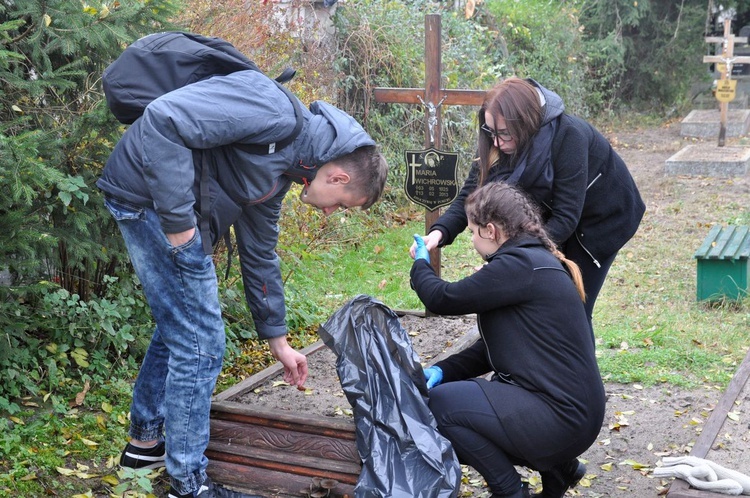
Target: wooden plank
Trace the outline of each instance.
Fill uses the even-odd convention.
[[[728,228],[722,230],[719,234],[707,255],[707,259],[725,259],[724,254],[724,250],[729,239],[730,241],[732,230]]]
[[[732,230],[732,235],[726,243],[723,258],[732,260],[737,258],[735,256],[739,251],[741,246],[744,241],[745,235],[747,231],[747,227],[735,226],[726,227],[726,230]]]
[[[721,225],[714,225],[709,232],[705,238],[701,245],[696,251],[693,258],[706,258],[714,243],[718,234],[720,233],[722,229]]]
[[[745,386],[750,376],[750,350],[746,355],[721,398],[708,419],[706,424],[691,450],[690,455],[700,458],[706,458],[710,450],[737,398]],[[704,498],[717,497],[716,493],[691,488],[685,480],[675,479],[670,486],[666,498]]]
[[[424,98],[425,92],[425,88],[394,88],[385,87],[373,89],[376,102],[385,103],[421,104],[420,97]],[[481,106],[484,100],[486,91],[482,90],[456,89],[443,89],[439,91],[440,99],[445,96],[444,105],[466,105]]]
[[[360,461],[355,442],[348,439],[341,439],[334,436],[324,436],[226,421],[211,420],[211,437],[209,447],[216,451],[272,459],[279,458],[278,452],[284,452],[282,456],[288,463],[316,468],[321,464],[308,461],[312,458],[321,462],[327,461],[326,467],[342,472],[359,471]]]
[[[724,63],[728,61],[722,56],[703,56],[703,63]],[[750,63],[750,56],[738,56],[730,58],[733,64],[739,64]]]
[[[321,458],[305,457],[282,451],[276,451],[245,447],[238,447],[238,452],[227,453],[224,446],[210,443],[205,453],[209,460],[235,463],[244,466],[272,470],[289,474],[311,477],[319,477],[335,479],[341,482],[352,484],[356,484],[362,466],[353,462],[349,466],[341,465],[330,465],[337,462],[329,461]]]
[[[705,42],[710,43],[724,43],[725,39],[724,37],[714,36],[705,37]],[[748,39],[747,37],[738,37],[731,35],[735,43],[742,43],[746,44]]]
[[[259,495],[270,498],[289,498],[302,496],[301,489],[310,489],[313,480],[308,476],[299,476],[273,470],[246,466],[230,462],[210,460],[207,471],[208,475],[216,482],[232,489],[253,495]],[[336,487],[331,490],[331,498],[338,498],[346,496],[354,497],[354,485],[339,482]]]
[[[228,401],[212,403],[211,419],[222,420],[229,420],[269,427],[273,427],[312,434],[327,435],[334,435],[339,438],[354,440],[356,438],[354,424],[351,420],[320,416],[259,407],[255,407],[240,403]]]

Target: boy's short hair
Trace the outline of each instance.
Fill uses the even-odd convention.
[[[359,192],[366,197],[365,203],[360,207],[364,210],[372,206],[381,196],[386,184],[388,169],[387,161],[376,145],[359,147],[350,153],[333,161],[348,173],[350,177],[348,188]]]

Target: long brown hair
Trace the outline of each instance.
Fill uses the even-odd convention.
[[[535,87],[529,81],[515,77],[510,77],[498,83],[487,92],[482,105],[478,113],[479,133],[478,144],[480,175],[478,185],[483,185],[487,180],[489,170],[499,162],[506,163],[513,166],[519,155],[530,142],[541,126],[543,117],[542,107],[539,95]],[[495,147],[494,140],[485,133],[481,131],[481,127],[486,124],[485,116],[486,112],[494,117],[501,116],[505,119],[507,129],[515,141],[516,149],[513,154],[507,155]]]
[[[492,182],[474,190],[467,198],[464,205],[467,217],[470,221],[479,227],[485,227],[492,222],[510,241],[525,234],[538,238],[549,251],[553,253],[567,268],[583,302],[586,298],[580,269],[576,263],[566,258],[549,236],[543,224],[537,205],[531,201],[525,193],[519,189],[504,182]]]

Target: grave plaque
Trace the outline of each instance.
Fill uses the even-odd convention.
[[[404,185],[405,193],[410,200],[430,211],[449,205],[457,196],[459,191],[457,175],[458,154],[438,150],[433,148],[422,150],[406,150],[405,155],[407,170]]]
[[[723,79],[718,82],[715,94],[716,98],[719,102],[730,102],[735,98],[736,92],[737,81],[735,80]]]

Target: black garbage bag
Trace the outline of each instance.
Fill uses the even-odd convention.
[[[336,368],[344,392],[353,409],[356,432],[356,443],[363,467],[354,491],[356,497],[367,498],[380,497],[413,498],[456,497],[460,489],[461,470],[458,460],[449,441],[439,434],[435,420],[427,405],[427,390],[422,367],[407,333],[401,325],[396,314],[382,303],[369,296],[359,295],[339,309],[318,330],[323,342],[337,355]]]

